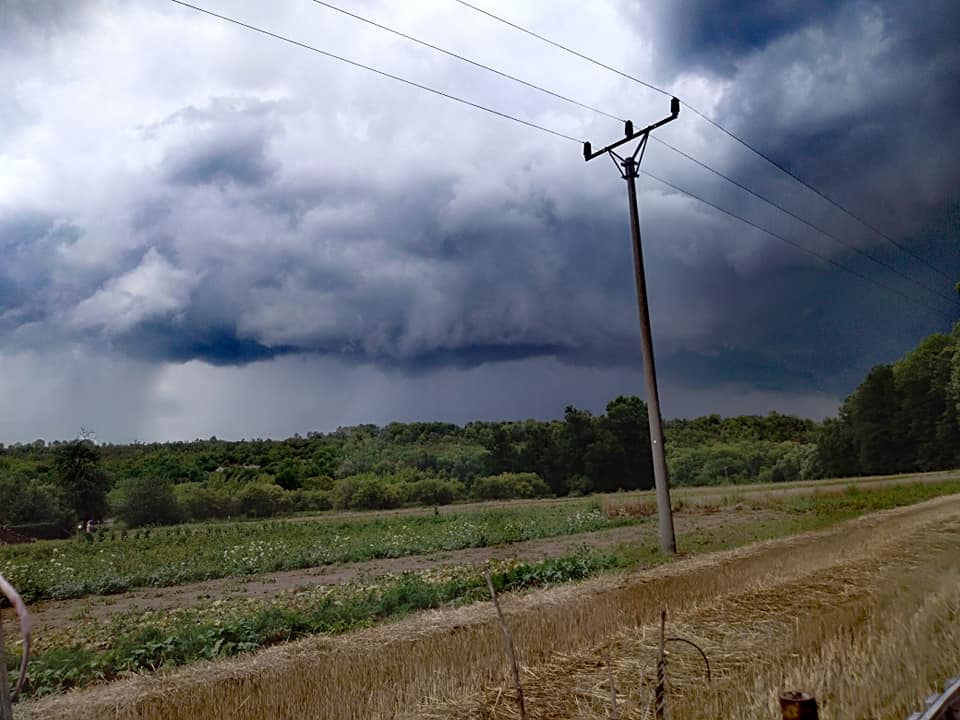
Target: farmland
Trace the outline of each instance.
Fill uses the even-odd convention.
[[[35,604],[38,654],[31,671],[31,693],[36,696],[110,680],[102,689],[126,687],[124,677],[161,670],[162,679],[177,666],[219,659],[212,667],[221,667],[226,657],[302,638],[310,644],[309,636],[355,638],[418,620],[420,611],[447,614],[482,612],[486,604],[481,565],[489,568],[500,591],[522,604],[539,593],[567,592],[571,582],[605,583],[604,576],[628,579],[663,562],[655,542],[655,523],[645,494],[620,494],[605,497],[520,505],[494,510],[487,505],[445,509],[445,514],[400,513],[395,516],[316,518],[278,523],[238,523],[215,527],[190,526],[95,542],[66,541],[4,549],[4,562],[45,564],[63,555],[95,577],[99,564],[125,542],[142,551],[139,577],[173,579],[158,584],[168,586],[110,595],[97,594],[95,586]],[[771,538],[825,528],[872,511],[908,505],[960,490],[957,476],[939,475],[852,483],[730,489],[692,490],[676,494],[679,545],[693,557],[666,565],[677,568],[701,555]],[[192,551],[198,570],[204,557],[223,558],[231,543],[244,549],[257,542],[263,549],[251,564],[222,565],[192,576],[203,581],[187,586],[149,566],[144,557],[161,566],[164,547],[175,560],[165,567],[182,567]],[[323,557],[324,567],[273,573],[282,558],[299,560],[285,567],[304,567],[289,544],[317,532],[325,548],[334,537],[346,538]],[[37,585],[33,590],[41,597],[58,597]],[[205,556],[204,542],[215,546]]]

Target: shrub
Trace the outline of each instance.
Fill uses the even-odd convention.
[[[217,518],[224,518],[239,514],[240,510],[238,501],[235,495],[228,494],[226,490],[220,491],[207,487],[200,483],[183,483],[175,486],[173,490],[182,518],[186,520],[203,520]]]
[[[399,487],[373,475],[367,474],[350,476],[339,480],[335,486],[333,496],[334,506],[339,509],[384,509],[397,507],[401,505],[403,500],[403,494]]]
[[[331,492],[334,488],[335,482],[333,478],[328,475],[320,475],[306,478],[303,482],[302,487],[303,490],[321,490]]]
[[[447,505],[464,496],[465,490],[462,484],[456,481],[444,480],[437,478],[425,478],[420,480],[404,484],[403,489],[407,500],[412,503],[423,505]]]
[[[16,526],[49,526],[49,532],[58,537],[63,535],[61,531],[71,531],[73,526],[73,515],[66,503],[59,487],[19,476],[0,477],[0,524]]]
[[[287,492],[277,485],[264,483],[254,483],[243,486],[238,495],[239,506],[242,513],[252,517],[267,517],[275,515],[289,509],[291,503]]]
[[[574,496],[580,496],[587,495],[593,492],[594,487],[591,479],[584,475],[575,475],[569,479],[567,484],[569,491],[569,495]]]
[[[144,477],[137,477],[121,481],[109,495],[110,503],[115,516],[129,527],[137,527],[147,525],[164,525],[175,524],[182,519],[170,481]]]
[[[331,492],[323,490],[312,490],[302,489],[291,493],[290,497],[293,509],[299,511],[322,511],[329,510],[333,507],[332,496]]]
[[[498,475],[479,478],[472,484],[472,492],[477,498],[490,499],[526,498],[550,496],[550,488],[542,478],[535,473],[502,473]]]

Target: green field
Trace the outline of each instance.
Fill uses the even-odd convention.
[[[4,548],[5,555],[16,555],[16,567],[26,574],[54,565],[69,569],[68,561],[84,569],[84,580],[93,592],[97,569],[117,567],[111,555],[123,555],[130,578],[163,578],[167,585],[177,581],[176,571],[190,579],[268,571],[289,562],[307,563],[310,548],[324,546],[323,562],[390,557],[569,534],[583,534],[584,547],[556,558],[537,561],[506,560],[486,564],[500,591],[516,591],[579,580],[605,572],[642,567],[665,561],[655,542],[655,518],[608,520],[595,499],[581,501],[518,507],[497,512],[486,510],[438,516],[383,518],[370,520],[249,523],[154,532],[145,536],[96,542],[70,541]],[[281,592],[266,600],[234,599],[162,612],[119,612],[108,620],[85,617],[87,600],[74,600],[75,614],[69,624],[37,633],[38,654],[31,665],[29,694],[40,695],[140,672],[233,655],[312,634],[348,632],[424,609],[461,605],[486,598],[481,565],[454,565],[424,571],[394,573],[339,585],[318,585]],[[706,524],[679,535],[678,544],[683,552],[708,552],[827,526],[869,512],[911,504],[941,495],[960,493],[960,478],[935,482],[894,484],[876,487],[808,488],[803,492],[742,498],[735,496],[696,509],[707,518],[718,512],[730,522]],[[637,543],[604,549],[589,547],[591,532],[627,523],[640,525]],[[60,575],[61,588],[80,587],[81,580]],[[239,563],[215,565],[223,557],[247,557]],[[8,664],[16,663],[19,650],[8,647]],[[44,577],[54,584],[58,577],[51,570]],[[630,502],[630,496],[603,499]],[[191,555],[195,572],[186,570]]]
[[[445,511],[438,515],[356,518],[346,521],[312,520],[224,523],[138,530],[124,533],[112,531],[98,532],[92,541],[83,536],[73,540],[40,542],[0,547],[0,571],[16,585],[26,600],[61,599],[116,593],[138,587],[163,587],[210,579],[384,558],[392,558],[597,531],[635,522],[629,518],[607,519],[595,498],[562,504],[529,505],[498,510]]]

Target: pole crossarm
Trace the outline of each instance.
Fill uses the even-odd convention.
[[[619,146],[638,138],[642,138],[641,145],[645,145],[647,136],[654,130],[678,118],[680,107],[679,99],[673,97],[671,101],[671,115],[638,131],[634,130],[633,123],[629,119],[625,123],[625,137],[608,145],[601,149],[594,151],[590,142],[584,142],[583,153],[585,162],[612,151]]]

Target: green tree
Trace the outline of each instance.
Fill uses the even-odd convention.
[[[901,443],[903,435],[897,423],[900,411],[899,396],[892,367],[887,365],[878,365],[871,370],[864,381],[845,403],[851,427],[860,472],[867,474],[886,474],[900,471],[905,466]]]
[[[598,437],[606,437],[607,456],[604,461],[609,473],[604,485],[595,485],[595,489],[648,489],[653,487],[653,466],[647,406],[640,398],[621,396],[607,404],[605,415],[598,419]]]
[[[173,485],[169,480],[152,478],[136,477],[119,482],[110,494],[111,505],[115,515],[129,527],[138,527],[146,525],[168,525],[178,523],[182,518],[173,489]]]
[[[99,449],[88,439],[82,438],[62,444],[56,448],[54,456],[55,479],[74,515],[74,520],[102,519],[108,511],[107,493],[109,489],[109,479],[101,467],[101,457]]]
[[[0,524],[16,526],[48,526],[53,536],[69,532],[73,525],[73,514],[66,504],[58,487],[21,476],[0,476]]]
[[[900,406],[896,424],[904,439],[902,446],[904,469],[933,470],[951,466],[957,446],[951,442],[957,434],[955,407],[951,408],[949,393],[951,366],[956,347],[954,338],[941,334],[935,334],[926,338],[893,367]]]

